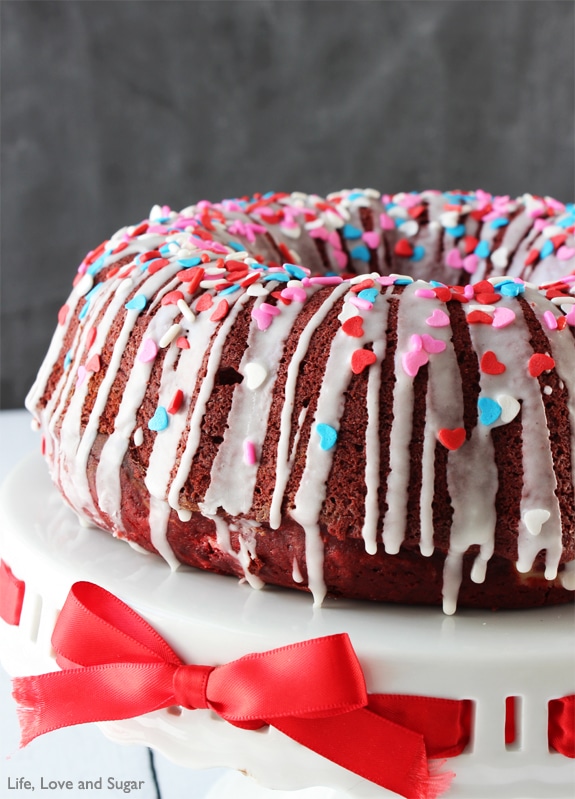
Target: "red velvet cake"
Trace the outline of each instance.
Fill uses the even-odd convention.
[[[83,260],[44,363],[26,402],[43,432],[43,446],[55,484],[81,518],[177,566],[178,562],[243,578],[255,587],[268,583],[312,591],[316,604],[328,595],[406,603],[442,604],[448,614],[460,605],[491,608],[527,607],[571,601],[575,582],[575,208],[546,197],[495,197],[483,192],[425,192],[388,196],[369,189],[329,195],[273,194],[194,205],[178,213],[156,206],[147,221],[121,229]]]

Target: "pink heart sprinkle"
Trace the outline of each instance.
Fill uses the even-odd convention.
[[[85,380],[87,376],[88,373],[86,369],[82,364],[78,369],[76,384],[77,387],[81,386]]]
[[[497,307],[494,312],[493,317],[492,326],[495,328],[503,328],[513,323],[516,317],[515,313],[512,309],[505,307]]]
[[[382,230],[391,230],[395,229],[395,224],[393,219],[388,215],[383,212],[380,216],[380,222]]]
[[[279,307],[265,302],[262,302],[260,306],[260,310],[265,313],[272,316],[278,316],[281,312]]]
[[[446,348],[446,343],[439,339],[437,339],[432,336],[428,334],[422,334],[421,336],[423,348],[427,353],[435,354],[444,351]]]
[[[304,302],[307,296],[305,290],[299,287],[295,286],[289,286],[281,291],[281,297],[285,299],[292,300],[298,302]]]
[[[347,264],[348,258],[346,254],[341,250],[334,249],[333,254],[337,263],[340,268],[344,268]]]
[[[477,266],[479,262],[479,259],[477,255],[472,253],[463,258],[463,268],[467,273],[472,274],[476,271]]]
[[[439,309],[435,309],[431,315],[431,316],[426,319],[426,324],[432,327],[444,327],[449,325],[450,321],[449,317],[443,310]]]
[[[342,250],[342,244],[338,234],[335,230],[328,233],[327,241],[337,250]]]
[[[138,356],[138,360],[142,362],[146,363],[150,362],[154,360],[158,352],[158,347],[154,340],[150,338],[146,338],[143,343]]]
[[[415,377],[417,374],[420,367],[428,363],[429,357],[427,353],[422,350],[412,351],[403,354],[402,359],[403,370],[411,377]]]
[[[362,234],[362,238],[370,249],[375,249],[378,247],[380,240],[380,234],[375,231],[367,231]]]
[[[313,238],[319,238],[317,239],[327,240],[329,235],[327,229],[322,226],[320,227],[314,228],[309,231],[309,235]]]
[[[271,324],[273,320],[273,316],[265,311],[261,306],[253,309],[251,313],[252,317],[256,319],[259,330],[263,331],[267,329]]]
[[[453,268],[463,268],[463,261],[460,253],[457,248],[453,248],[446,253],[445,260],[445,264]]]
[[[410,339],[410,351],[421,351],[423,348],[423,341],[421,336],[417,334],[413,334]]]
[[[394,277],[388,276],[380,276],[376,279],[381,285],[386,286],[394,285],[395,281]],[[431,291],[431,296],[435,296],[436,295],[432,292]]]
[[[574,304],[568,314],[565,316],[567,323],[571,326],[575,326],[575,305]]]
[[[561,246],[557,251],[556,256],[560,261],[569,260],[575,256],[575,248],[565,246]]]
[[[435,293],[430,289],[418,289],[414,292],[416,297],[428,298],[432,299],[436,297]]]

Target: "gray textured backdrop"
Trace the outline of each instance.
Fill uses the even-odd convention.
[[[215,200],[258,191],[299,189],[320,192],[370,185],[388,192],[428,188],[485,188],[493,192],[517,194],[527,191],[574,200],[575,5],[568,0],[322,1],[311,2],[258,0],[222,2],[121,1],[4,2],[0,5],[2,17],[2,406],[20,406],[41,360],[76,267],[84,254],[123,224],[138,222],[155,202],[180,207],[202,198]]]

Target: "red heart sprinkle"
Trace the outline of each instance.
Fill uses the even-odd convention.
[[[221,299],[216,308],[210,317],[210,321],[219,321],[223,319],[227,314],[229,310],[229,305],[226,299]]]
[[[473,310],[467,316],[468,324],[473,324],[478,323],[492,325],[492,317],[488,314],[482,311]]]
[[[176,342],[177,346],[181,349],[188,349],[191,347],[190,346],[189,342],[185,336],[180,336],[177,340]]]
[[[170,403],[167,408],[167,412],[171,414],[175,414],[181,406],[183,399],[183,392],[181,389],[177,389],[174,394],[172,398]]]
[[[475,295],[475,300],[481,304],[485,304],[490,305],[500,301],[502,297],[498,294],[494,293],[486,294],[488,293],[480,293]]]
[[[176,304],[180,299],[184,299],[184,296],[182,292],[178,290],[168,292],[161,300],[161,305],[163,306],[171,304]]]
[[[464,247],[465,255],[469,255],[469,254],[473,253],[479,242],[477,238],[473,236],[464,236]]]
[[[366,366],[373,364],[376,360],[376,355],[372,350],[360,349],[353,352],[351,360],[351,366],[353,374],[360,374]]]
[[[425,210],[425,205],[419,204],[408,209],[408,213],[412,218],[417,219]]]
[[[413,247],[410,242],[406,239],[399,239],[396,243],[394,249],[395,254],[404,257],[408,257],[412,256],[414,252]]]
[[[342,325],[343,332],[352,337],[361,337],[364,335],[363,324],[363,320],[361,316],[357,315],[347,319]]]
[[[506,366],[501,362],[497,358],[493,351],[486,351],[481,359],[480,364],[481,371],[487,374],[496,375],[501,374],[506,371]]]
[[[538,377],[545,371],[552,369],[555,365],[554,359],[548,355],[541,353],[535,353],[529,360],[528,367],[530,375],[534,377]]]
[[[461,447],[465,441],[466,433],[464,428],[457,428],[453,429],[443,428],[438,431],[438,438],[441,444],[450,450],[454,451]]]
[[[493,284],[492,284],[487,280],[482,280],[473,285],[474,293],[477,294],[491,294],[495,293]]]
[[[540,254],[539,250],[532,248],[529,252],[523,264],[527,266],[536,262],[539,258]]]
[[[95,373],[99,371],[101,367],[101,362],[100,357],[97,353],[89,359],[85,365],[86,371]]]
[[[96,327],[91,327],[87,335],[86,348],[88,349],[91,347],[95,340],[97,334],[97,330]]]
[[[199,298],[196,304],[196,308],[194,309],[198,312],[201,312],[210,308],[213,304],[213,300],[212,295],[208,293],[203,293]]]
[[[161,259],[156,259],[151,262],[147,269],[148,274],[152,275],[159,271],[170,264],[170,260],[163,258],[159,258]]]

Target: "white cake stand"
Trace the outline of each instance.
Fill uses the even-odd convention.
[[[310,596],[268,587],[258,592],[234,579],[183,568],[173,574],[162,560],[139,552],[102,532],[84,529],[53,488],[40,455],[33,455],[20,464],[4,484],[0,494],[0,554],[27,588],[19,626],[0,625],[1,662],[13,677],[57,669],[49,644],[54,624],[71,585],[80,579],[97,583],[121,598],[149,622],[186,662],[217,665],[256,651],[262,651],[315,637],[347,631],[363,667],[368,692],[421,694],[430,696],[471,699],[475,703],[472,741],[466,751],[446,765],[457,774],[448,799],[571,799],[575,783],[575,761],[549,750],[547,738],[547,701],[575,692],[575,649],[572,606],[525,611],[491,612],[462,610],[448,618],[438,608],[411,608],[331,599],[320,609],[313,609]],[[294,799],[328,798],[383,799],[396,796],[295,743],[273,727],[251,732],[234,727],[207,710],[166,709],[125,721],[101,723],[102,732],[116,741],[141,743],[156,749],[175,762],[192,768],[227,767],[244,773],[227,777],[210,794],[210,799],[279,797],[288,790]],[[511,747],[504,742],[505,698],[519,696],[518,739]]]

